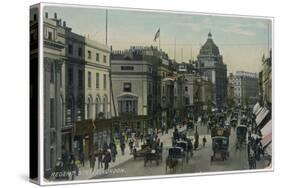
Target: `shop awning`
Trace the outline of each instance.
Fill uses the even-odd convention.
[[[257,116],[256,119],[256,123],[258,127],[259,125],[267,115],[269,112],[269,110],[268,109],[264,107]]]
[[[256,117],[262,110],[264,108],[260,107],[255,111],[254,115],[255,113]]]
[[[261,143],[263,147],[267,146],[270,142],[271,144],[272,138],[272,132],[270,132],[270,133],[262,138]]]
[[[253,108],[253,113],[255,114],[258,109],[260,108],[260,104],[258,103],[256,103]]]
[[[272,132],[272,120],[271,120],[268,122],[267,123],[261,130],[262,135],[267,135]]]
[[[266,153],[271,156],[272,156],[272,143],[271,143],[266,147],[265,152]]]

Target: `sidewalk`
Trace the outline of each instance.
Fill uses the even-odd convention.
[[[103,168],[99,168],[98,170],[98,161],[96,161],[94,172],[92,172],[89,161],[85,161],[85,164],[83,168],[80,164],[78,167],[79,167],[79,175],[77,176],[75,176],[75,180],[82,180],[94,178],[96,176],[101,175],[106,173],[104,170],[104,165],[103,163]],[[120,145],[117,145],[117,153],[115,162],[110,162],[109,165],[109,170],[114,168],[127,161],[133,158],[133,155],[130,154],[130,149],[128,143],[126,143],[125,151],[125,155],[121,155],[121,150]],[[171,145],[171,139],[173,131],[173,129],[169,129],[168,134],[166,134],[162,135],[162,132],[158,133],[158,137],[159,137],[164,146]],[[137,149],[137,150],[141,148],[141,145],[144,143],[139,141],[139,146]],[[179,129],[179,131],[184,130],[185,127],[183,127]],[[117,170],[123,170],[121,169],[114,169]]]

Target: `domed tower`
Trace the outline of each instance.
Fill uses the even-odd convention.
[[[214,88],[214,96],[215,102],[218,108],[222,108],[227,92],[227,68],[225,64],[223,63],[223,59],[222,55],[221,55],[218,47],[213,40],[211,32],[210,33],[209,31],[207,40],[201,48],[197,57],[198,59],[198,68],[200,73],[204,76],[208,77],[209,81],[213,82]]]

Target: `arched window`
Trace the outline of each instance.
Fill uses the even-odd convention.
[[[92,119],[93,118],[92,115],[93,114],[92,109],[92,98],[90,95],[87,99],[86,110],[86,119]]]
[[[101,107],[100,108],[101,103],[101,101],[99,95],[96,97],[95,104],[95,117],[96,119],[101,111],[101,108],[100,110]]]
[[[74,102],[73,97],[70,96],[68,99],[67,104],[67,112],[66,114],[67,118],[66,122],[66,126],[72,126],[74,121]]]
[[[103,110],[102,108],[104,115],[104,117],[107,118],[108,111],[107,107],[108,108],[107,96],[105,95],[103,99]]]

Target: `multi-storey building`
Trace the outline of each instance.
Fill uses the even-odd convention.
[[[197,117],[202,110],[206,110],[212,106],[213,102],[213,84],[208,79],[206,76],[200,76],[200,75],[194,65],[190,63],[182,63],[178,65],[178,75],[182,75],[184,79],[182,87],[183,95],[182,93],[183,99],[182,104],[184,105],[185,109],[185,117],[192,118],[195,116]]]
[[[76,154],[80,151],[84,152],[85,159],[87,159],[95,143],[99,148],[105,142],[109,142],[110,132],[102,129],[106,125],[100,125],[98,120],[103,120],[111,118],[110,97],[111,97],[109,71],[110,73],[110,48],[107,46],[75,33],[67,26],[65,21],[58,19],[56,12],[53,18],[49,18],[45,11],[43,32],[44,36],[44,89],[45,93],[44,97],[45,101],[44,107],[45,115],[44,123],[45,129],[44,145],[45,153],[45,169],[48,171],[53,167],[58,157],[61,157],[62,152],[66,151],[70,151]],[[95,126],[95,132],[91,129]],[[89,126],[89,130],[84,128]]]
[[[256,73],[247,72],[243,71],[237,71],[235,75],[234,76],[229,78],[230,79],[229,82],[233,84],[234,88],[234,97],[235,101],[237,104],[246,105],[251,105],[257,102],[258,98],[259,91],[258,90],[258,78]]]
[[[209,32],[208,37],[208,38],[204,45],[201,48],[198,57],[198,62],[197,67],[200,73],[205,76],[212,82],[214,86],[214,90],[213,91],[216,104],[218,108],[220,108],[224,106],[225,101],[227,94],[227,67],[223,62],[223,58],[219,51],[219,49],[212,39],[212,35]]]
[[[54,166],[56,162],[57,158],[61,157],[62,147],[62,129],[65,124],[64,114],[65,96],[65,85],[63,77],[64,71],[63,69],[65,65],[65,34],[66,30],[61,24],[61,20],[57,19],[57,15],[55,13],[54,18],[50,19],[48,17],[48,13],[45,13],[43,29],[44,60],[44,158],[44,167],[46,175],[49,173]]]
[[[266,104],[267,106],[271,108],[272,100],[272,52],[270,49],[269,57],[265,58],[264,56],[262,60],[263,65],[262,76],[262,84],[263,96],[263,100]]]
[[[114,51],[111,56],[111,65],[113,93],[114,98],[113,100],[112,107],[117,110],[113,115],[116,121],[120,119],[119,126],[115,127],[118,132],[125,128],[128,128],[140,131],[147,130],[153,126],[153,110],[156,108],[153,106],[158,104],[154,101],[155,96],[156,97],[154,89],[156,82],[154,78],[156,73],[153,69],[153,65],[151,61],[147,60],[144,56],[144,51],[138,49],[132,48],[125,51]],[[120,125],[123,118],[127,120],[127,125]]]

